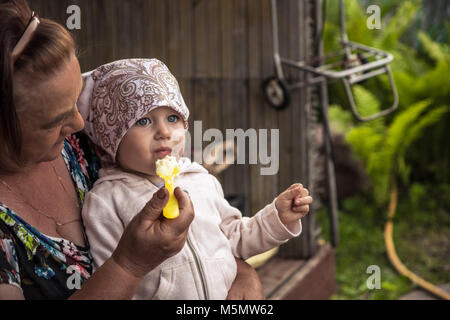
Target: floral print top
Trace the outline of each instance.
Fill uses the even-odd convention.
[[[85,236],[86,247],[79,246],[65,239],[50,237],[39,232],[20,217],[20,213],[14,212],[0,201],[0,284],[9,284],[21,288],[26,299],[66,299],[76,291],[90,276],[92,272],[92,258],[89,252],[89,245]],[[85,135],[78,134],[66,138],[62,154],[75,186],[78,192],[80,207],[83,203],[86,194],[91,187],[94,181],[98,178],[99,162],[92,145]]]

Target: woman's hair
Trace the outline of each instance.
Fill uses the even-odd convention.
[[[15,46],[21,37],[33,13],[25,0],[0,0],[0,87],[0,168],[4,167],[7,159],[12,160],[17,164],[21,151],[22,141],[20,124],[15,104],[20,96],[13,84],[13,75],[19,73],[36,82],[44,81],[56,73],[68,61],[75,52],[75,45],[73,39],[67,30],[56,22],[40,17],[40,23],[31,39],[15,62],[13,62],[12,53]]]

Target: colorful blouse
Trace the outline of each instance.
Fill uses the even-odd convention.
[[[15,212],[0,201],[0,284],[5,283],[21,288],[26,299],[66,299],[76,291],[90,276],[92,272],[92,258],[89,252],[89,245],[85,235],[86,248],[79,246],[65,239],[50,237],[39,232],[20,217],[20,213]],[[77,190],[80,206],[82,205],[86,194],[98,176],[99,162],[92,146],[85,135],[78,134],[67,138],[64,143],[62,154]]]

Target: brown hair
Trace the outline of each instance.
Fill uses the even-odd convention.
[[[67,62],[75,52],[75,45],[73,39],[67,30],[56,22],[40,17],[40,23],[34,35],[24,50],[14,63],[11,56],[14,48],[24,31],[32,13],[25,0],[0,0],[0,102],[0,168],[4,168],[7,158],[18,164],[22,143],[21,130],[16,108],[14,96],[13,74],[22,73],[29,75],[28,79],[35,81],[44,80],[55,74],[63,64]]]

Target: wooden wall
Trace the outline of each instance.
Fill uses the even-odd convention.
[[[280,129],[280,167],[278,175],[261,176],[259,165],[234,165],[219,176],[226,194],[245,194],[247,201],[246,214],[252,214],[273,200],[275,196],[295,182],[299,181],[311,189],[312,150],[308,135],[311,131],[311,91],[304,89],[292,92],[292,105],[284,111],[276,111],[263,101],[261,86],[263,79],[274,74],[272,47],[270,0],[29,0],[30,5],[40,16],[51,18],[65,25],[68,17],[66,10],[69,5],[76,4],[81,8],[81,30],[73,30],[79,49],[79,58],[83,72],[105,63],[121,58],[140,57],[156,57],[165,62],[178,80],[185,100],[191,112],[190,125],[192,130],[194,120],[203,120],[203,131],[209,128],[219,128],[225,135],[225,129]],[[312,55],[311,35],[314,31],[314,13],[317,8],[317,0],[278,0],[280,41],[281,56],[302,60]],[[316,251],[314,214],[303,219],[303,232],[300,238],[282,247],[281,256],[307,258]],[[287,73],[290,78],[305,79],[303,73],[291,69]]]

